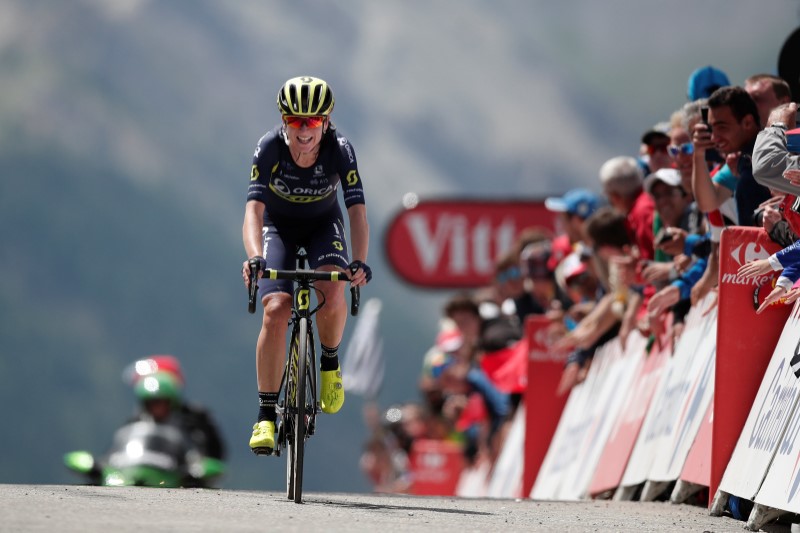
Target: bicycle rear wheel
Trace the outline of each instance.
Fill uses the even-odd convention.
[[[306,437],[306,424],[307,408],[306,404],[307,386],[307,356],[309,348],[308,343],[308,319],[300,318],[297,333],[296,345],[297,351],[291,355],[296,358],[295,390],[294,401],[289,404],[293,409],[291,415],[293,433],[290,443],[287,469],[288,477],[288,484],[287,489],[288,497],[296,503],[301,503],[302,499],[304,448]]]

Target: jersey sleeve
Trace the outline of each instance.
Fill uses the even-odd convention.
[[[791,265],[800,263],[800,241],[797,241],[773,255],[784,268],[787,268]]]
[[[732,192],[735,191],[739,179],[734,175],[728,165],[724,164],[712,177],[712,181],[726,188]]]
[[[247,201],[256,200],[266,204],[270,176],[278,162],[278,147],[277,142],[280,141],[277,130],[272,130],[261,137],[254,152],[250,174],[250,179],[247,196]]]
[[[339,135],[337,137],[340,161],[340,176],[342,187],[345,206],[348,208],[354,205],[366,203],[361,177],[358,171],[357,162],[354,148],[350,143],[348,139]]]

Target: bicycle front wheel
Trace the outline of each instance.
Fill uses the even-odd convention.
[[[296,355],[297,359],[296,364],[297,373],[295,383],[296,387],[292,418],[293,424],[293,438],[290,447],[289,459],[291,463],[290,493],[289,497],[293,499],[295,503],[301,503],[302,499],[304,448],[306,436],[306,424],[307,408],[306,404],[307,386],[307,356],[309,348],[308,343],[308,330],[309,324],[307,318],[300,318],[299,322]]]

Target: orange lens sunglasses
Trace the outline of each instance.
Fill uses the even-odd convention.
[[[285,116],[284,120],[287,126],[298,129],[304,125],[309,128],[317,128],[323,125],[325,118],[324,116],[300,117],[302,116]]]

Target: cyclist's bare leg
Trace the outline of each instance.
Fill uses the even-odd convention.
[[[318,281],[314,283],[318,292],[323,292],[325,296],[325,305],[317,312],[317,327],[321,344],[330,347],[335,347],[340,344],[347,317],[347,305],[344,294],[346,284],[340,282]],[[339,269],[331,265],[321,265],[316,269],[323,271],[334,271]],[[318,294],[318,302],[321,300]]]
[[[253,429],[249,444],[252,450],[257,453],[271,453],[275,445],[275,426],[276,414],[274,409],[282,375],[283,364],[285,360],[286,342],[285,338],[291,311],[292,296],[284,293],[270,293],[262,299],[264,310],[261,330],[259,334],[256,351],[256,364],[259,400],[259,409],[258,420]]]
[[[266,295],[263,300],[264,310],[261,330],[257,342],[256,359],[258,390],[262,392],[277,392],[280,386],[285,359],[286,349],[286,334],[291,313],[292,296],[285,293],[279,292]]]

